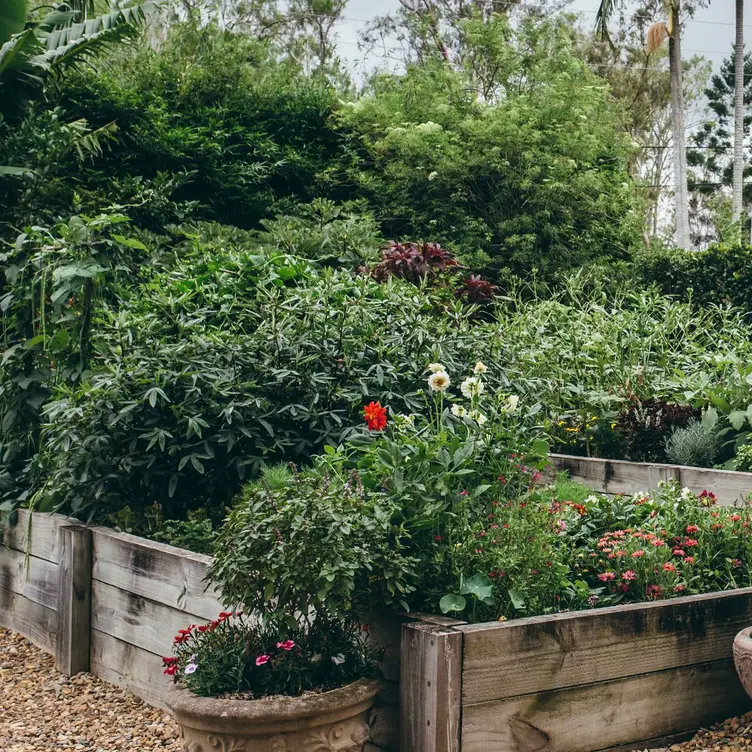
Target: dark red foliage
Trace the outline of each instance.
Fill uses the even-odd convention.
[[[457,291],[458,296],[470,303],[477,304],[482,304],[490,302],[496,294],[496,287],[490,282],[477,275],[470,274],[464,281],[463,285]]]
[[[425,280],[433,280],[441,273],[460,266],[449,251],[434,243],[396,243],[391,241],[387,247],[382,250],[382,260],[372,269],[372,276],[379,281],[384,281],[391,277],[397,277],[418,284]]]
[[[690,405],[675,404],[652,398],[641,400],[633,396],[616,423],[616,428],[625,438],[627,459],[637,461],[660,461],[664,459],[664,441],[671,428],[685,426],[691,419],[700,417],[700,410]]]

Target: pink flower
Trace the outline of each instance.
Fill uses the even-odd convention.
[[[658,538],[655,539],[651,541],[651,542],[653,546],[657,547],[661,547],[665,545],[664,541]]]
[[[690,556],[686,556],[683,560],[685,564],[687,564],[691,565],[695,563],[695,561],[694,557]]]
[[[741,560],[737,559],[732,559],[732,564],[733,568],[738,568],[742,566],[743,564]]]
[[[674,548],[672,552],[674,556],[683,557],[685,556],[685,551],[680,548]]]
[[[664,571],[675,572],[676,568],[674,564],[670,562],[665,562],[662,567]]]
[[[597,579],[603,582],[611,581],[615,579],[615,573],[611,572],[605,572],[597,575]]]
[[[646,592],[647,596],[653,599],[658,599],[662,597],[663,593],[662,588],[658,585],[648,585]]]
[[[631,581],[635,580],[637,576],[635,572],[632,570],[626,570],[622,575],[622,579],[626,581]]]
[[[739,521],[741,519],[740,515],[736,514],[731,514],[728,519],[733,522]]]
[[[694,547],[698,545],[698,541],[695,539],[687,538],[682,543],[683,547],[688,548]]]
[[[640,558],[644,556],[645,555],[645,551],[641,549],[637,550],[635,550],[631,555],[632,558]]]
[[[255,662],[256,666],[261,666],[265,664],[270,660],[270,656],[266,654],[264,655],[260,655],[256,658]]]
[[[686,533],[689,534],[695,534],[699,532],[699,527],[696,525],[688,525],[686,528]]]
[[[276,643],[276,647],[289,652],[291,650],[295,647],[294,641],[290,640],[285,641]],[[259,664],[257,659],[257,666]]]

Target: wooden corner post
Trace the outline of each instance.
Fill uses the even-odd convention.
[[[401,640],[400,689],[400,752],[458,752],[460,747],[461,683],[463,633],[444,626],[425,623],[403,624]]]
[[[72,675],[89,670],[90,662],[91,622],[92,544],[92,530],[84,525],[67,524],[59,527],[58,612],[58,623],[55,662],[56,668],[65,674]]]

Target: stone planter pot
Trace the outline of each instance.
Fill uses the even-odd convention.
[[[273,697],[250,701],[198,697],[183,689],[173,687],[167,695],[167,703],[180,727],[184,750],[188,752],[362,752],[369,737],[369,714],[380,688],[378,681],[361,680],[338,689],[304,697]]]
[[[752,626],[742,630],[736,635],[733,645],[733,654],[735,666],[740,680],[747,694],[752,698]]]

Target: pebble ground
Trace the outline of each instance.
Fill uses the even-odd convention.
[[[148,705],[127,692],[86,674],[68,678],[54,670],[53,658],[37,648],[21,636],[0,628],[0,752],[179,752],[178,728],[169,715]],[[730,719],[710,729],[702,729],[691,741],[645,752],[752,752],[752,712],[739,718]]]
[[[51,657],[20,636],[0,628],[0,751],[5,752],[128,752],[179,751],[178,728],[169,715],[144,703],[127,692],[86,674],[68,678],[56,671]]]

